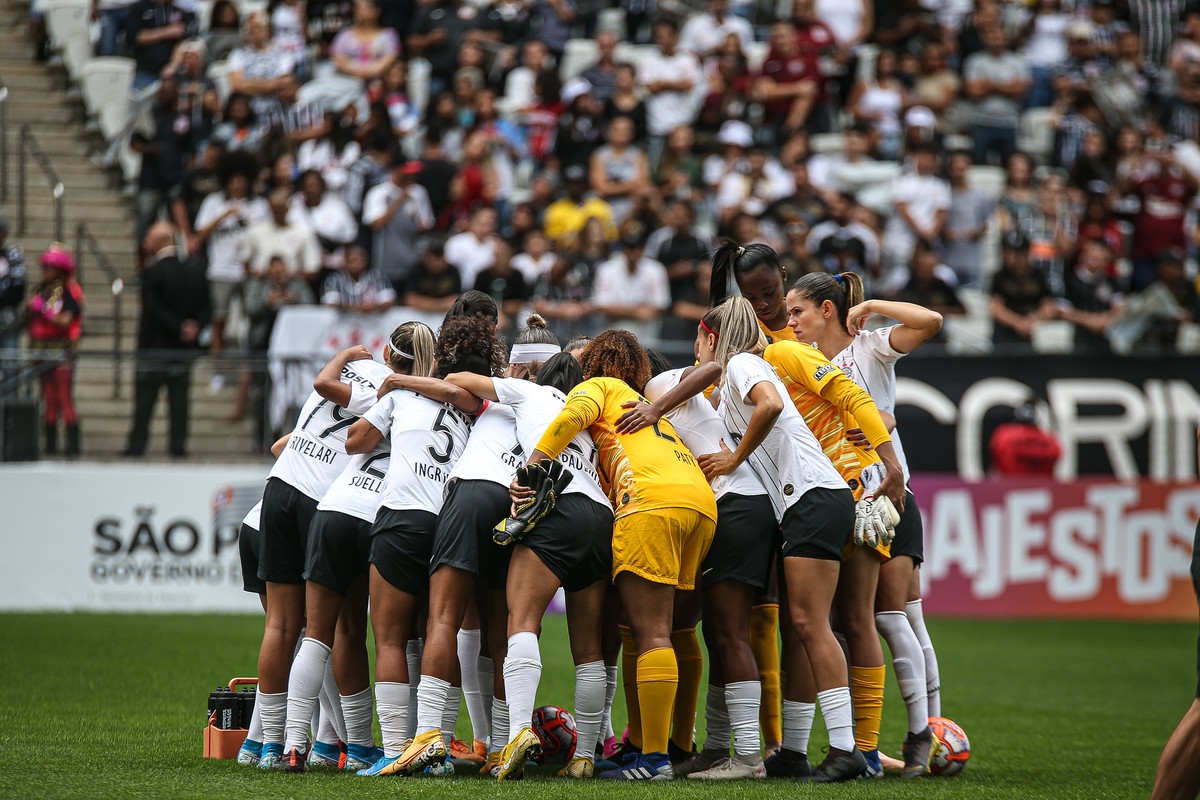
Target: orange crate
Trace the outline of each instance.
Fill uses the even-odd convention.
[[[213,759],[234,759],[248,735],[248,730],[244,728],[234,729],[221,729],[214,726],[215,714],[210,717],[203,734],[203,757]],[[257,685],[259,679],[243,677],[231,679],[228,688],[232,691],[243,685]]]

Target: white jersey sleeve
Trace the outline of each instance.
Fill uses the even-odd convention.
[[[292,432],[287,446],[275,463],[269,476],[278,478],[309,497],[319,501],[350,460],[344,446],[348,429],[375,401],[375,393],[391,370],[377,362],[362,360],[346,365],[343,369],[341,379],[350,385],[352,398],[346,409],[312,392],[302,408],[296,425]]]
[[[743,352],[733,357],[726,366],[720,412],[728,429],[738,442],[745,433],[754,410],[750,392],[761,383],[770,383],[784,401],[782,412],[762,443],[746,460],[758,476],[770,497],[778,519],[782,519],[783,513],[812,488],[845,489],[847,485],[822,450],[818,442],[791,401],[788,393],[771,366],[758,356]]]
[[[524,463],[523,451],[517,440],[514,411],[508,406],[500,403],[486,402],[482,412],[475,417],[464,452],[451,473],[451,479],[472,480],[483,480],[496,483],[508,488],[516,469]]]
[[[880,410],[894,417],[896,404],[896,386],[895,363],[906,354],[893,349],[889,338],[895,325],[861,333],[848,346],[830,360],[870,395]],[[904,471],[906,482],[909,477],[909,470],[898,430],[891,432],[892,443]]]
[[[539,440],[565,404],[565,396],[552,387],[514,378],[495,378],[492,382],[498,399],[512,408],[515,414],[517,437],[523,452],[523,461],[534,451]],[[583,431],[576,435],[560,455],[557,460],[575,475],[563,494],[582,494],[606,507],[612,506],[601,486],[596,466],[597,449],[589,433]]]
[[[392,398],[390,431],[391,457],[380,505],[396,510],[418,510],[438,514],[442,507],[445,487],[451,473],[465,449],[471,425],[469,418],[454,408],[408,391],[395,391],[386,396]],[[367,417],[375,424],[373,418],[376,412],[372,410]]]
[[[717,412],[703,395],[696,395],[665,414],[693,455],[698,456],[719,451],[722,440],[731,449],[736,448],[736,441]],[[744,462],[729,475],[718,477],[711,482],[715,497],[719,500],[726,494],[742,496],[756,496],[766,494],[766,489],[750,466]],[[677,369],[661,373],[647,383],[644,394],[647,399],[653,402],[677,386],[686,370]]]

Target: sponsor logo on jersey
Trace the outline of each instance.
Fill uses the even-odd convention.
[[[814,380],[819,381],[837,369],[832,363],[826,363],[819,367],[814,373]]]

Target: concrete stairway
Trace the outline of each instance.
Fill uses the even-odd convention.
[[[87,302],[82,353],[76,375],[75,395],[80,414],[85,458],[93,459],[114,458],[124,447],[132,412],[133,382],[133,354],[139,310],[134,261],[134,222],[132,201],[122,194],[118,177],[92,163],[89,156],[103,145],[97,136],[86,131],[83,104],[67,91],[63,68],[34,62],[26,33],[28,0],[0,0],[0,86],[8,87],[7,113],[9,169],[7,196],[0,208],[11,224],[10,241],[24,249],[29,264],[31,285],[39,279],[37,259],[54,236],[54,207],[48,180],[31,157],[27,164],[27,230],[18,234],[17,181],[19,166],[19,131],[27,123],[65,187],[64,236],[68,245],[76,247],[76,225],[85,221],[97,243],[125,284],[122,337],[114,341],[116,319],[111,277],[103,272],[94,254],[83,252],[81,278]],[[203,358],[195,371],[189,451],[200,460],[244,460],[252,457],[253,425],[247,421],[231,424],[223,421],[233,407],[236,375],[230,373],[225,389],[212,394],[207,388],[213,365]],[[164,394],[155,413],[149,458],[166,456],[166,399]],[[120,374],[120,391],[114,398],[114,377]],[[122,354],[119,361],[113,357],[114,347]]]

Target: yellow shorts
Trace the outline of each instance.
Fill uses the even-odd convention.
[[[695,589],[701,562],[708,553],[715,531],[715,521],[696,510],[684,508],[668,508],[636,512],[616,520],[614,524],[612,544],[614,580],[621,572],[629,571],[650,582],[662,584],[671,584],[682,590]]]

